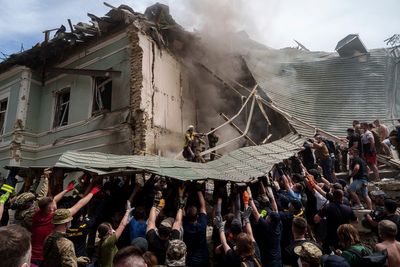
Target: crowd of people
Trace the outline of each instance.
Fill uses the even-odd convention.
[[[53,174],[51,169],[46,169],[38,181],[40,188],[14,195],[17,169],[12,167],[5,183],[1,186],[0,205],[0,215],[2,226],[0,230],[0,266],[15,267],[26,266],[98,266],[102,267],[155,266],[244,266],[248,267],[317,266],[350,266],[354,267],[383,266],[395,267],[400,266],[400,216],[397,212],[397,202],[389,198],[381,191],[368,192],[367,187],[369,171],[378,179],[376,140],[368,123],[355,124],[348,131],[349,179],[337,179],[333,168],[336,155],[329,140],[318,134],[306,141],[298,154],[275,165],[267,175],[248,183],[237,183],[218,180],[212,181],[182,181],[154,175],[137,174],[121,176],[101,177],[86,173],[68,184],[64,190],[55,194],[49,184]],[[365,244],[358,230],[361,226],[369,229],[377,235],[379,241],[374,244]],[[397,132],[378,130],[383,144],[388,137],[393,146],[397,145]],[[359,213],[365,206],[371,211],[360,217]],[[384,127],[375,123],[375,128]]]

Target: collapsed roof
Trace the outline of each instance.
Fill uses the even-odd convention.
[[[241,148],[221,157],[220,159],[206,163],[197,163],[154,156],[145,156],[129,155],[125,156],[106,154],[94,152],[82,153],[84,152],[67,152],[62,155],[55,166],[60,168],[84,170],[95,173],[99,175],[105,175],[131,171],[144,171],[181,180],[194,180],[207,179],[224,180],[238,182],[248,182],[255,178],[266,175],[273,165],[292,156],[298,151],[304,140],[299,135],[291,134],[281,139],[264,145]]]
[[[14,66],[20,65],[28,67],[34,70],[45,71],[47,67],[65,61],[72,54],[99,41],[103,37],[116,32],[132,24],[153,38],[157,45],[162,46],[168,46],[168,40],[164,34],[164,31],[168,31],[171,36],[174,33],[174,39],[181,39],[190,40],[195,37],[182,30],[184,29],[175,22],[169,12],[169,7],[158,3],[147,8],[144,14],[138,13],[126,5],[121,5],[117,8],[105,3],[104,4],[112,9],[103,18],[89,13],[87,14],[90,19],[89,23],[83,22],[79,22],[75,25],[68,19],[69,30],[62,24],[59,29],[44,30],[45,36],[43,42],[37,44],[28,50],[10,55],[6,60],[0,62],[0,73],[4,72]],[[50,38],[50,33],[55,31],[54,37]]]

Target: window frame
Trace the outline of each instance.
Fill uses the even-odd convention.
[[[6,134],[5,129],[7,124],[7,120],[9,108],[10,98],[10,92],[5,92],[7,93],[0,94],[0,102],[7,100],[7,106],[5,111],[4,112],[4,118],[3,125],[0,126],[0,136],[4,136],[2,135]]]
[[[53,96],[54,102],[54,106],[52,120],[52,129],[55,129],[67,126],[69,125],[69,115],[71,99],[71,86],[67,86],[63,88],[54,92],[54,98]],[[67,113],[64,112],[63,116],[67,115],[67,121],[65,125],[64,125],[57,123],[57,124],[55,123],[59,120],[58,115],[59,111],[59,107],[58,109],[60,98],[62,94],[66,93],[67,91],[69,94],[69,98],[68,102],[63,103],[62,105],[66,103],[68,104],[67,111]],[[62,118],[59,118],[61,119],[60,123],[62,122]]]
[[[109,112],[111,112],[112,108],[112,97],[113,83],[113,79],[110,77],[92,77],[92,90],[91,103],[92,101],[91,109],[91,113],[90,111],[91,116],[95,116],[101,114]],[[110,97],[110,107],[108,108],[104,108],[104,103],[101,103],[102,107],[101,108],[99,103],[98,105],[97,103],[97,99],[98,100],[102,101],[101,96],[101,92],[100,94],[99,88],[103,87],[104,88],[109,83],[111,83],[111,86],[110,91],[111,89]],[[97,79],[104,79],[98,86]],[[96,106],[100,108],[96,109],[95,110]]]

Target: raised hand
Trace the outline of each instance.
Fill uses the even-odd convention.
[[[76,181],[71,181],[67,186],[66,191],[68,192],[72,191],[75,187],[76,183]]]
[[[224,229],[223,219],[222,219],[221,215],[217,215],[214,219],[214,226],[219,230],[217,231],[222,232]]]

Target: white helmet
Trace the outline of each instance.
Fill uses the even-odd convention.
[[[187,130],[194,130],[194,126],[193,125],[189,125]]]

